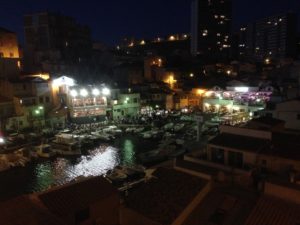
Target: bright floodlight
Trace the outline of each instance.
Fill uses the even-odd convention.
[[[92,93],[94,96],[99,96],[100,94],[100,93],[99,89],[94,89],[93,88]]]
[[[102,92],[104,96],[105,95],[107,95],[105,96],[110,95],[110,90],[107,88],[103,88]]]
[[[80,94],[82,97],[86,97],[88,95],[88,91],[86,89],[82,89],[80,90]]]
[[[5,142],[4,138],[2,137],[0,137],[0,144],[4,144]]]
[[[77,91],[75,90],[71,90],[70,93],[72,97],[77,97],[78,95]]]

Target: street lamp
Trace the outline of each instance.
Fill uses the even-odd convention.
[[[102,94],[106,96],[110,95],[110,90],[107,88],[103,88],[102,93]]]
[[[82,89],[80,90],[80,94],[83,98],[84,97],[88,96],[88,91],[86,89]]]
[[[77,91],[75,90],[71,90],[70,93],[72,97],[77,97],[78,95]]]
[[[99,89],[94,89],[93,88],[92,93],[94,96],[99,96],[100,94],[100,93]]]

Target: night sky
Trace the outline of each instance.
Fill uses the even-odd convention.
[[[13,31],[17,32],[21,43],[23,42],[23,14],[27,13],[47,10],[58,12],[74,17],[80,22],[90,26],[92,30],[94,40],[98,40],[111,45],[116,43],[124,37],[152,37],[174,33],[189,32],[190,26],[190,0],[96,0],[0,0],[0,26],[4,27]],[[300,12],[300,0],[234,0],[233,17],[234,15],[234,29],[240,25],[251,21],[255,19],[290,10],[296,12]]]

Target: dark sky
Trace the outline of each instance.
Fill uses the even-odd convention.
[[[80,22],[90,26],[93,34],[93,38],[108,44],[115,44],[122,38],[127,36],[142,37],[154,37],[158,35],[163,35],[171,33],[189,32],[190,26],[190,4],[191,0],[0,0],[0,26],[14,31],[18,33],[21,43],[23,39],[23,14],[31,12],[42,11],[46,10],[59,12],[74,17]],[[261,17],[286,11],[291,10],[295,12],[300,12],[300,0],[234,0],[234,5],[233,9],[234,27],[235,27]]]

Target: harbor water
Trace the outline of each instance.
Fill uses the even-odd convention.
[[[31,162],[24,167],[13,168],[13,169],[0,173],[0,201],[2,201],[19,195],[43,191],[51,187],[65,184],[79,177],[83,176],[85,177],[90,176],[105,175],[108,171],[113,169],[119,165],[125,165],[132,166],[140,164],[138,154],[146,152],[154,149],[157,147],[157,143],[152,140],[145,140],[133,135],[125,135],[115,140],[114,143],[108,144],[103,143],[92,149],[87,150],[85,154],[78,157],[57,157],[49,159],[39,159]]]

